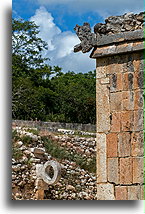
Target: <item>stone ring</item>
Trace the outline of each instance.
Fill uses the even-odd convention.
[[[47,183],[49,185],[53,185],[57,183],[59,180],[61,176],[61,167],[59,163],[52,160],[53,161],[47,161],[44,165],[42,169],[42,178],[46,184]],[[52,173],[53,175],[51,178],[50,174],[52,170],[54,172]]]

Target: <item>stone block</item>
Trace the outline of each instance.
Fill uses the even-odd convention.
[[[106,67],[104,66],[100,66],[96,68],[96,77],[97,79],[101,78],[105,78],[106,76]]]
[[[133,90],[134,76],[134,74],[130,72],[131,73],[127,72],[123,74],[123,90]]]
[[[140,190],[140,186],[128,186],[128,200],[140,200],[140,194],[141,196]]]
[[[136,183],[143,184],[144,178],[144,158],[142,157],[135,157],[137,158],[133,158],[133,183]]]
[[[123,72],[123,64],[122,64],[120,56],[110,56],[112,57],[107,57],[108,59],[108,64],[106,66],[106,73],[109,75],[114,74],[118,74]]]
[[[126,32],[124,32],[124,36],[126,41],[130,40],[143,39],[144,36],[143,31],[144,30],[140,29],[138,30]]]
[[[131,152],[131,134],[128,132],[122,132],[124,133],[119,133],[118,138],[119,138],[118,145],[118,151],[119,157],[126,157],[130,156]]]
[[[131,42],[127,42],[129,43],[122,43],[117,45],[116,48],[116,53],[118,54],[131,52],[133,48],[133,43]]]
[[[133,46],[133,51],[145,50],[144,49],[144,45],[143,41],[138,41],[134,43]]]
[[[113,73],[115,74],[110,75],[110,92],[114,92],[121,91],[123,89],[122,74],[123,73],[117,73],[119,74]]]
[[[115,189],[115,199],[118,200],[128,200],[128,187],[126,186],[116,186]]]
[[[110,82],[109,78],[107,77],[102,79],[101,80],[101,84],[109,84]]]
[[[111,116],[111,132],[120,132],[121,124],[121,116],[120,112],[113,112]]]
[[[105,78],[106,76],[106,67],[108,63],[107,59],[105,58],[101,58],[97,60],[96,65],[97,63],[96,72],[96,76],[97,80],[99,78]]]
[[[131,155],[134,156],[143,156],[144,154],[144,138],[143,131],[139,132],[133,132],[131,135]]]
[[[108,158],[108,181],[110,182],[114,182],[112,183],[118,184],[119,183],[119,179],[118,168],[119,170],[118,162],[118,158]]]
[[[123,110],[127,111],[128,110],[134,110],[134,92],[132,91],[124,91],[122,92],[123,106]]]
[[[133,131],[143,131],[143,109],[139,109],[139,110],[134,111],[134,120],[133,127]]]
[[[96,136],[97,148],[97,155],[96,159],[97,169],[97,183],[103,182],[107,182],[107,168],[106,170],[107,161],[106,140],[106,135],[104,134],[98,134],[98,132]]]
[[[110,157],[117,157],[117,151],[118,137],[116,133],[109,133],[109,135],[108,133],[106,137],[107,141],[107,156]]]
[[[125,185],[129,184],[132,184],[133,177],[132,166],[132,158],[120,158],[120,184],[127,184]]]
[[[140,196],[140,200],[145,200],[145,193],[144,195],[145,191],[144,192],[145,188],[144,190],[145,186],[143,185],[141,185],[140,188],[141,188],[140,191],[141,195]]]
[[[110,130],[110,112],[109,95],[109,88],[108,90],[107,85],[102,85],[98,82],[100,81],[98,79],[96,82],[96,112],[97,122],[96,126],[97,132],[106,132]]]
[[[112,184],[107,183],[105,184],[98,184],[97,187],[97,200],[115,200],[114,191],[114,185]]]
[[[143,89],[144,87],[144,75],[143,77],[144,73],[143,74],[144,70],[142,70],[141,71],[140,66],[138,71],[136,68],[136,72],[134,74],[134,89]],[[141,66],[140,62],[139,63],[139,67],[140,65]]]
[[[124,131],[132,131],[133,130],[134,122],[134,112],[132,111],[124,111],[122,112],[121,113],[121,130]]]
[[[135,90],[134,93],[134,110],[137,110],[142,108],[143,110],[143,102],[144,104],[143,96],[143,92],[144,94],[143,90]]]
[[[118,92],[114,93],[110,93],[110,107],[111,111],[117,111],[117,112],[122,110],[122,92]]]

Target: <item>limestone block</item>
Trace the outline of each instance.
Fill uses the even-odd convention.
[[[144,154],[144,138],[143,131],[139,132],[133,132],[131,135],[131,148],[132,148],[131,150],[132,156],[143,156]]]
[[[96,86],[96,110],[97,122],[96,126],[97,132],[106,132],[110,130],[110,112],[109,95],[109,88],[108,90],[107,85],[101,85],[97,79]]]
[[[133,130],[134,122],[134,112],[132,111],[124,111],[122,112],[121,113],[121,130],[124,131],[132,131]]]
[[[145,186],[143,184],[140,188],[141,188],[140,192],[141,190],[140,200],[145,200],[145,194],[144,196],[145,190],[144,192],[145,188],[144,190]]]
[[[131,72],[127,72],[123,74],[123,90],[132,90],[134,85],[133,86],[134,80],[134,74]]]
[[[123,91],[122,93],[122,97],[123,103],[122,101],[123,105],[123,110],[125,111],[130,110],[134,110],[134,92],[132,91]]]
[[[121,126],[121,116],[120,112],[113,112],[111,115],[111,132],[120,132]]]
[[[128,200],[128,187],[126,186],[116,186],[115,189],[115,199],[118,200]]]
[[[119,183],[119,179],[118,168],[119,168],[118,163],[118,158],[108,158],[108,181],[110,182],[114,182],[112,183],[118,184]]]
[[[128,186],[128,200],[140,200],[140,186]]]
[[[143,90],[135,90],[134,93],[134,110],[139,110],[137,109],[143,108],[143,102],[144,104],[143,96],[143,92],[144,94]]]
[[[131,134],[128,132],[122,132],[124,133],[119,133],[118,137],[119,135],[118,150],[119,157],[125,157],[130,156],[131,152]]]
[[[139,110],[134,111],[134,119],[133,130],[136,131],[143,131],[143,117],[144,119],[143,114],[143,109],[139,109]]]
[[[122,73],[115,73],[111,75],[110,76],[110,92],[114,92],[121,91],[123,88],[123,86]]]
[[[132,184],[133,175],[132,166],[132,158],[120,158],[120,184]]]
[[[108,133],[106,137],[107,141],[107,157],[117,157],[117,154],[118,150],[117,152],[118,148],[117,150],[118,146],[118,135],[115,133],[109,133],[109,135]]]
[[[107,183],[105,184],[98,184],[97,187],[97,200],[115,200],[114,191],[114,185],[112,184]]]
[[[142,157],[135,157],[137,158],[133,158],[133,183],[136,183],[143,184],[144,178],[144,158]]]
[[[117,111],[117,112],[122,110],[122,92],[118,92],[114,93],[110,93],[110,101],[111,111]]]
[[[104,134],[98,134],[98,132],[96,136],[97,148],[97,155],[96,159],[97,167],[97,183],[103,182],[107,182],[107,160],[106,155],[107,157],[106,151],[107,153],[106,148],[106,135]]]

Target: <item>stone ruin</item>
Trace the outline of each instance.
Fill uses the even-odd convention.
[[[75,46],[74,48],[74,52],[82,51],[84,53],[89,52],[93,47],[102,43],[103,36],[106,35],[110,35],[109,39],[110,38],[115,34],[118,34],[126,32],[134,31],[138,30],[143,29],[144,23],[144,12],[138,13],[140,14],[127,13],[121,16],[111,16],[106,19],[105,20],[105,24],[99,23],[97,23],[94,27],[94,33],[91,32],[91,28],[89,24],[90,23],[84,23],[83,26],[76,25],[74,29],[75,30],[77,35],[81,42],[81,43]],[[101,43],[100,41],[101,39]]]
[[[144,13],[142,12],[138,14],[128,13],[122,16],[112,16],[106,19],[104,24],[99,23],[94,26],[94,33],[91,32],[90,24],[86,23],[81,26],[76,25],[75,29],[81,43],[74,47],[74,52],[82,51],[84,53],[89,51],[93,48],[90,58],[96,59],[96,133],[96,159],[97,195],[97,200],[144,200],[144,124],[143,120],[144,112],[144,35],[143,31],[144,21]]]

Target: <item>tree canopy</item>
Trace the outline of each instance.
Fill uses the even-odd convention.
[[[43,57],[43,51],[47,49],[47,45],[42,39],[38,37],[39,27],[33,22],[26,21],[22,20],[13,20],[12,25],[12,113],[13,119],[35,120],[50,121],[70,122],[83,123],[95,123],[96,110],[95,109],[95,82],[96,76],[95,71],[90,71],[87,73],[77,73],[71,72],[63,73],[61,68],[57,66],[51,67],[46,62],[47,59]]]

